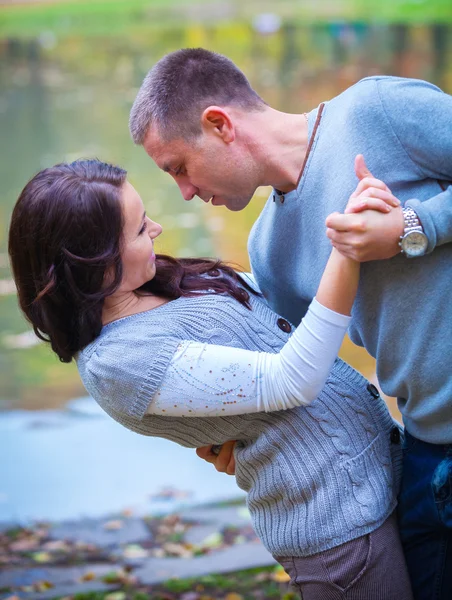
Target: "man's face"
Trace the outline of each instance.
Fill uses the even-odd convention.
[[[159,168],[170,174],[176,182],[184,199],[188,201],[197,196],[205,202],[210,202],[215,206],[224,206],[233,211],[238,211],[244,208],[250,201],[257,187],[257,183],[253,183],[253,171],[251,162],[245,153],[241,152],[238,144],[226,144],[221,138],[202,132],[193,142],[180,139],[164,142],[155,129],[151,126],[144,140],[143,147]]]

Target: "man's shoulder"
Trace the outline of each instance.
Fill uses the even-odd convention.
[[[329,115],[341,114],[353,114],[357,120],[363,120],[363,123],[382,122],[379,118],[389,119],[389,122],[396,121],[422,104],[428,104],[436,100],[438,93],[443,93],[437,86],[422,80],[383,75],[376,75],[363,78],[327,103]]]
[[[370,98],[385,100],[408,100],[412,94],[418,95],[423,93],[432,91],[441,92],[442,90],[433,84],[424,80],[386,75],[375,75],[363,78],[348,88],[343,92],[337,98],[353,96],[361,100],[363,99]]]

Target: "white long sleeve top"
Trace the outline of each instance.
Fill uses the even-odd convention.
[[[148,407],[147,414],[186,417],[209,417],[284,410],[297,406],[310,404],[319,394],[325,383],[335,360],[351,318],[328,309],[314,298],[306,315],[279,353],[275,354],[191,341],[183,341],[179,344],[160,385]]]

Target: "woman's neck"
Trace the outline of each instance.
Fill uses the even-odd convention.
[[[151,310],[168,302],[169,299],[149,294],[143,295],[138,295],[133,292],[126,292],[121,294],[115,294],[105,299],[102,314],[102,324],[104,325],[125,317]]]

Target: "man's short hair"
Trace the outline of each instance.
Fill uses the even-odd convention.
[[[224,56],[201,48],[196,49],[182,49],[166,55],[148,72],[139,91],[131,110],[129,122],[130,133],[135,143],[141,145],[151,124],[155,124],[162,139],[168,141],[177,138],[192,139],[201,133],[201,114],[209,105],[234,106],[253,111],[263,110],[266,104],[251,87],[246,77],[233,62]]]

